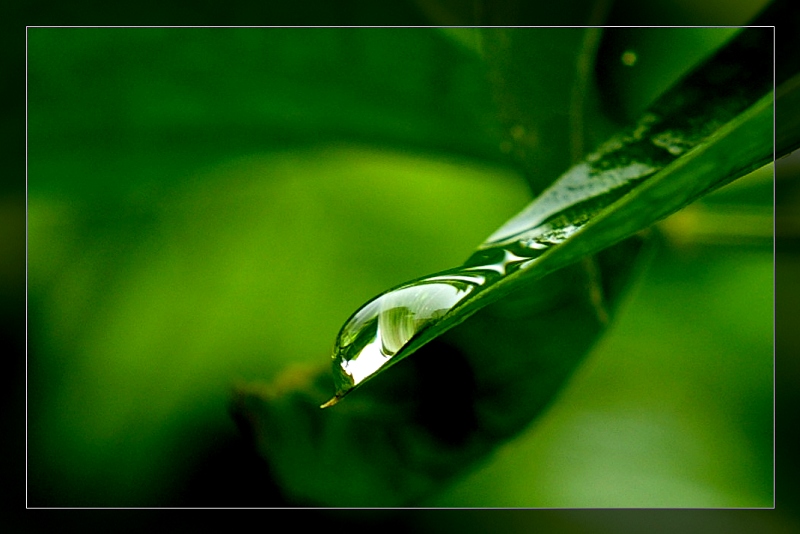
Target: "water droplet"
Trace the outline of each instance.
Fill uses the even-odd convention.
[[[452,309],[476,288],[485,283],[486,278],[478,274],[462,274],[452,273],[433,276],[395,289],[381,295],[369,302],[352,316],[341,330],[334,352],[334,357],[339,363],[338,374],[343,377],[337,388],[344,391],[362,382],[388,363],[414,336]]]
[[[491,283],[524,267],[540,255],[542,251],[525,248],[522,252],[496,247],[476,251],[461,267],[429,276],[403,285],[382,294],[370,301],[349,318],[340,332],[333,353],[335,379],[337,391],[336,396],[323,406],[332,406],[350,390],[393,362],[393,358],[412,340],[453,310],[466,299],[472,297]]]

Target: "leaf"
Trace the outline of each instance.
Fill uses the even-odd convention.
[[[766,60],[772,44],[772,30],[761,28],[745,29],[717,54],[658,100],[630,130],[609,140],[583,162],[568,171],[518,215],[501,227],[460,267],[411,281],[379,295],[357,311],[343,326],[334,348],[333,367],[336,395],[324,407],[332,405],[361,384],[409,356],[413,352],[489,304],[515,291],[525,290],[526,284],[636,233],[709,192],[767,163],[773,156],[771,66]]]
[[[634,190],[644,197],[671,189],[665,186],[677,175],[685,187],[687,173],[696,168],[706,172],[710,162],[743,163],[734,151],[727,155],[725,148],[750,137],[749,126],[762,132],[771,112],[761,99],[770,92],[771,68],[755,53],[749,56],[758,68],[746,67],[743,71],[762,74],[756,89],[743,101],[725,89],[712,92],[700,84],[694,106],[686,99],[661,100],[663,114],[689,109],[694,112],[672,116],[695,141],[682,155],[683,165],[667,157],[648,175],[620,180],[629,186],[628,195],[587,196],[601,202],[579,206],[592,214],[592,222],[535,259],[548,267],[528,275],[521,269],[477,307],[479,311],[437,330],[448,316],[436,316],[430,303],[447,297],[447,293],[427,297],[427,306],[435,331],[426,345],[422,336],[410,340],[418,352],[388,373],[379,372],[361,383],[359,392],[332,409],[321,411],[316,406],[330,379],[323,373],[288,371],[276,384],[239,386],[235,399],[236,412],[253,428],[259,450],[270,462],[272,474],[292,503],[334,506],[407,506],[421,503],[527,425],[549,404],[606,326],[598,312],[592,287],[600,286],[604,310],[611,317],[632,274],[643,240],[635,235],[599,252],[594,263],[577,263],[555,270],[555,266],[578,259],[585,251],[567,248],[579,245],[593,251],[609,243],[592,243],[587,234],[605,240],[616,235],[612,215],[622,209],[648,210],[649,204],[633,199],[633,208],[625,203]],[[668,203],[673,210],[706,191],[692,183],[694,191],[678,201],[658,199],[658,207]],[[716,179],[703,175],[709,188],[731,178],[723,168]],[[717,117],[707,133],[702,130],[709,124],[695,121],[705,112]],[[675,122],[650,123],[651,138]],[[754,150],[764,147],[764,139],[755,134]],[[799,135],[790,129],[785,136],[796,141]],[[522,217],[521,231],[525,227],[533,213]],[[771,134],[767,135],[767,159],[771,153]],[[731,64],[747,59],[748,54],[739,54]],[[483,253],[496,248],[490,243]],[[755,162],[743,164],[741,172]],[[639,189],[652,181],[653,187]]]

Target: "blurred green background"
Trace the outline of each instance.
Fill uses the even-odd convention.
[[[257,457],[247,449],[226,409],[232,383],[268,379],[291,365],[326,365],[337,328],[364,300],[396,283],[460,263],[482,239],[531,199],[520,169],[502,147],[505,139],[485,61],[464,38],[436,29],[116,29],[34,28],[28,29],[28,505],[33,506],[266,506],[282,503]],[[666,221],[654,252],[613,326],[549,412],[519,437],[431,502],[429,506],[485,507],[770,507],[773,503],[773,330],[772,167],[763,169]],[[725,29],[625,36],[641,51],[639,69],[609,63],[623,115],[634,114],[684,69],[731,35]],[[407,24],[431,22],[431,8],[414,4],[402,13]],[[780,176],[779,184],[796,192],[797,164]],[[414,527],[436,529],[437,519],[417,515]],[[798,523],[789,513],[775,523],[777,529]],[[742,3],[740,24],[759,7]],[[797,251],[791,239],[782,243],[793,259]]]

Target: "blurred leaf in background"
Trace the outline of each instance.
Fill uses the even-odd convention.
[[[515,138],[501,116],[484,57],[446,32],[429,29],[77,29],[33,28],[29,30],[29,504],[34,506],[255,505],[282,503],[249,487],[232,492],[205,479],[209,458],[238,438],[226,410],[232,383],[270,378],[286,367],[326,361],[340,323],[367,298],[398,282],[453,265],[531,198],[520,168],[503,147]],[[772,500],[771,382],[772,258],[769,218],[772,170],[766,169],[668,221],[656,257],[608,335],[544,419],[434,501],[431,506],[680,506],[769,506]],[[619,113],[635,113],[669,77],[652,55],[714,49],[726,32],[693,30],[691,39],[636,36],[641,69],[615,64]],[[240,468],[220,479],[228,484],[247,479],[251,467],[225,457],[221,464]],[[207,496],[186,490],[197,479]],[[427,20],[411,9],[405,23]],[[745,5],[740,23],[756,10]]]
[[[36,359],[37,423],[32,434],[46,486],[81,503],[139,504],[165,498],[172,469],[181,470],[177,457],[190,458],[187,440],[224,423],[227,391],[233,380],[265,376],[288,364],[325,359],[339,323],[364,296],[415,273],[446,266],[529,198],[515,174],[479,157],[494,148],[483,134],[491,117],[480,61],[454,48],[435,30],[282,30],[50,29],[30,29],[30,246],[33,349]],[[444,228],[450,237],[444,244],[436,238]],[[449,54],[446,68],[434,66]]]

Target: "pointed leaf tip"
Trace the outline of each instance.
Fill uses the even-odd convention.
[[[338,403],[339,401],[342,397],[337,394],[332,398],[324,404],[320,405],[320,408],[323,409],[330,407]]]

